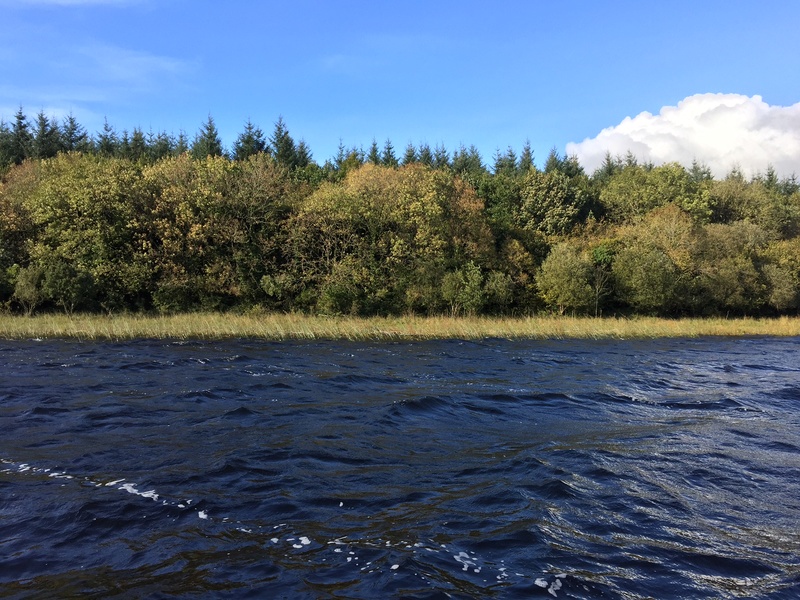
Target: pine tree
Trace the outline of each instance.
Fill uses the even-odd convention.
[[[396,167],[400,164],[394,152],[394,148],[389,138],[385,142],[381,158],[381,163],[385,166],[392,167]]]
[[[420,146],[419,152],[419,156],[418,161],[422,164],[426,166],[432,167],[434,162],[433,157],[433,153],[430,147],[426,142]]]
[[[379,148],[377,143],[375,139],[373,138],[370,148],[367,154],[367,161],[375,165],[381,164],[381,157]]]
[[[534,168],[534,157],[531,148],[530,141],[526,140],[519,159],[518,170],[523,175],[527,173]]]
[[[297,165],[297,152],[295,144],[281,116],[276,123],[273,133],[269,141],[272,153],[278,164],[293,170]]]
[[[119,150],[119,140],[115,131],[106,118],[104,121],[104,126],[102,131],[97,134],[96,149],[97,153],[102,156],[111,157],[116,155]]]
[[[196,135],[191,147],[191,154],[194,159],[201,159],[210,156],[222,156],[224,153],[221,140],[212,116],[210,114],[207,120]]]
[[[31,157],[31,147],[32,137],[29,130],[29,125],[21,106],[15,115],[15,119],[11,129],[11,141],[9,151],[9,162],[13,164],[20,164],[27,158]]]
[[[80,152],[89,152],[91,144],[87,132],[78,122],[71,112],[63,121],[60,131],[60,146],[62,151],[69,152],[77,151]]]
[[[179,156],[189,151],[188,137],[184,131],[180,129],[178,136],[175,141],[174,145],[173,154]]]
[[[59,131],[57,123],[46,116],[43,110],[37,114],[36,123],[36,127],[32,137],[31,152],[31,157],[42,159],[56,157],[60,147]]]
[[[130,142],[129,157],[136,162],[147,158],[149,154],[148,144],[143,131],[140,127],[135,127],[131,135]]]
[[[256,126],[248,119],[245,125],[245,129],[237,138],[233,145],[232,158],[235,160],[243,160],[249,157],[266,151],[267,147],[267,143],[264,137],[262,130]]]
[[[401,162],[404,166],[418,162],[418,155],[413,143],[409,142],[407,146]]]
[[[505,153],[501,154],[499,150],[496,151],[494,159],[494,174],[505,174],[512,175],[516,173],[517,167],[517,159],[516,154],[510,145]]]
[[[434,148],[433,157],[433,166],[438,169],[444,169],[450,167],[449,155],[446,149],[443,144],[439,144]]]
[[[312,163],[312,154],[308,146],[302,138],[298,143],[296,147],[296,164],[297,168],[304,168],[308,166]]]

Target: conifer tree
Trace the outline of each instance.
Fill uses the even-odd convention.
[[[235,160],[243,160],[249,157],[266,151],[267,147],[267,143],[264,137],[262,130],[256,126],[248,119],[245,125],[245,129],[237,138],[233,145],[232,158]]]
[[[119,150],[119,140],[115,130],[108,122],[107,117],[104,121],[104,126],[102,131],[97,134],[96,149],[97,153],[102,156],[111,157],[116,155]]]
[[[523,175],[527,174],[527,172],[534,168],[534,158],[529,139],[525,141],[519,160],[518,167],[519,172]]]
[[[29,125],[21,106],[15,115],[15,119],[11,129],[11,141],[9,147],[9,162],[12,164],[20,164],[27,158],[31,156],[31,145],[32,137],[29,129]]]
[[[419,149],[418,161],[422,164],[429,167],[433,166],[434,161],[433,157],[433,153],[430,147],[427,143],[423,143]]]
[[[411,164],[418,162],[418,155],[413,143],[409,142],[407,146],[401,161],[401,164],[405,166]]]
[[[381,157],[379,149],[376,140],[373,138],[370,148],[367,154],[367,161],[375,165],[381,165]]]
[[[437,144],[433,152],[433,166],[438,169],[442,169],[450,167],[449,155],[446,149],[443,144]]]
[[[32,137],[31,150],[31,156],[38,159],[51,158],[57,155],[60,145],[58,124],[46,116],[43,110],[37,114],[35,130]]]
[[[290,169],[296,168],[298,162],[297,151],[294,141],[290,134],[281,115],[276,123],[272,136],[269,141],[272,153],[275,158],[277,163]]]
[[[212,116],[210,114],[207,120],[196,135],[191,147],[191,156],[196,159],[204,158],[208,156],[222,156],[224,153],[221,140]]]
[[[381,158],[381,164],[385,166],[392,167],[396,167],[400,164],[394,152],[394,148],[389,138],[385,142]]]
[[[60,131],[60,149],[66,152],[71,152],[75,151],[86,152],[90,149],[90,141],[86,130],[78,122],[71,112],[63,121]]]

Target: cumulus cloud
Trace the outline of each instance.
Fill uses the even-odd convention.
[[[644,111],[633,118],[627,117],[618,125],[604,129],[595,138],[588,138],[581,142],[566,144],[567,155],[575,155],[587,171],[591,172],[601,165],[607,152],[614,156],[624,156],[629,151],[641,161],[650,161],[657,165],[675,161],[687,166],[694,160],[706,164],[716,177],[723,177],[736,166],[749,176],[764,171],[771,165],[780,176],[800,175],[800,103],[789,106],[771,106],[759,96],[750,97],[736,94],[698,94],[686,98],[674,106],[666,106],[656,115]]]

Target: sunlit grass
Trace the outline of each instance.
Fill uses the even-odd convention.
[[[93,340],[121,340],[142,338],[161,339],[198,339],[257,338],[273,340],[297,339],[302,340],[327,339],[365,340],[454,339],[506,338],[511,339],[607,339],[724,336],[800,336],[800,318],[754,319],[664,319],[644,317],[636,318],[582,318],[546,316],[521,318],[483,318],[419,317],[415,316],[362,318],[313,316],[298,314],[256,314],[193,313],[168,316],[125,315],[119,316],[77,315],[71,316],[48,314],[30,317],[0,315],[0,339],[67,338]]]

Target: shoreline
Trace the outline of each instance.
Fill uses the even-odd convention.
[[[190,313],[166,316],[126,315],[115,316],[53,314],[32,316],[0,315],[0,339],[9,340],[39,339],[66,339],[115,341],[145,339],[208,340],[238,338],[264,339],[273,341],[304,340],[390,341],[448,339],[475,340],[493,338],[519,339],[633,339],[764,336],[785,337],[800,336],[800,317],[756,318],[699,318],[669,319],[650,317],[617,318],[537,316],[512,318],[466,317],[330,317],[295,314],[261,314]]]

